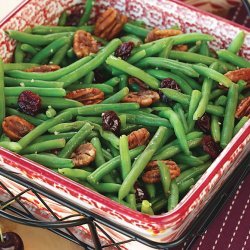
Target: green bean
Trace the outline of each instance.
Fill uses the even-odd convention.
[[[68,140],[72,138],[76,133],[77,132],[69,132],[67,133],[62,133],[50,135],[51,134],[45,135],[43,135],[36,138],[33,142],[33,143],[37,143],[51,140],[59,139],[63,139]]]
[[[43,122],[43,123],[35,128],[26,135],[21,139],[18,142],[22,148],[24,148],[37,138],[39,136],[43,134],[51,127],[55,126],[55,125],[60,123],[65,122],[72,119],[72,114],[66,112],[61,114],[60,114],[53,118]]]
[[[117,156],[102,165],[93,172],[87,179],[89,183],[93,183],[93,184],[97,183],[105,176],[110,173],[111,173],[112,170],[119,167],[121,162],[121,160],[120,156]],[[145,148],[145,146],[140,146],[136,148],[129,151],[130,158],[133,159],[137,157]]]
[[[110,86],[113,87],[117,86],[118,83],[119,85],[120,79],[119,77],[114,77],[110,79],[103,83],[101,84],[105,84]]]
[[[149,195],[149,198],[152,199],[156,197],[156,188],[154,184],[145,183],[144,185],[148,195]]]
[[[98,52],[94,58],[89,62],[75,70],[67,75],[63,76],[64,77],[59,78],[59,81],[63,81],[65,84],[64,86],[66,87],[84,76],[104,63],[108,56],[114,52],[121,43],[122,42],[118,39],[114,39],[106,45],[103,49]]]
[[[29,87],[5,87],[4,90],[5,96],[19,96],[23,91],[27,91],[28,90],[33,92],[34,93],[39,94],[39,96],[57,97],[62,97],[66,95],[66,91],[64,89],[60,88],[47,88]]]
[[[128,78],[128,76],[124,74],[120,75],[119,89],[121,90],[122,89],[125,87],[127,87],[128,83],[127,84]]]
[[[133,34],[142,38],[145,38],[149,32],[150,31],[146,29],[130,23],[126,23],[123,27],[123,31],[127,32],[125,33]]]
[[[82,80],[84,84],[92,84],[94,79],[94,71],[90,71],[83,79],[84,80]]]
[[[25,55],[25,54],[21,49],[21,43],[19,42],[17,42],[16,47],[14,53],[14,62],[17,63],[22,63],[24,59]]]
[[[227,102],[227,97],[225,95],[221,95],[215,102],[215,105],[218,105],[225,106]]]
[[[150,215],[154,215],[154,212],[151,206],[151,205],[148,200],[143,200],[142,202],[141,213],[147,214]]]
[[[127,61],[129,62],[127,63],[134,64],[142,59],[147,56],[146,50],[142,50],[130,56]]]
[[[129,203],[122,200],[119,200],[117,197],[108,195],[109,198],[114,201],[120,204],[129,208],[131,208]]]
[[[85,117],[81,116],[77,116],[76,119],[78,121],[87,121],[98,124],[98,125],[102,125],[102,118],[100,117],[91,117],[89,116]]]
[[[198,53],[200,49],[201,43],[198,43],[198,41],[195,45],[188,49],[188,52],[194,53]]]
[[[56,110],[54,109],[50,106],[48,106],[48,109],[46,111],[46,115],[48,118],[52,118],[52,117],[56,116]]]
[[[124,112],[132,110],[137,110],[140,108],[139,104],[135,103],[117,103],[116,105],[110,104],[95,104],[82,107],[78,108],[69,109],[70,112],[75,115],[84,115],[82,116],[89,115],[93,115],[93,114],[97,115],[101,114],[106,111],[111,110],[119,112]]]
[[[81,18],[79,22],[78,26],[80,26],[88,22],[90,18],[91,13],[94,3],[94,1],[92,0],[87,0],[85,3],[85,9],[84,13]]]
[[[197,157],[192,155],[186,156],[188,155],[179,154],[175,156],[174,159],[177,163],[181,163],[185,164],[189,166],[198,166],[204,163],[204,161]]]
[[[178,184],[179,193],[182,194],[183,194],[190,190],[191,186],[192,186],[196,183],[195,182],[194,178],[192,178],[185,180]]]
[[[7,141],[1,141],[0,143],[0,147],[2,147],[11,151],[15,152],[19,152],[22,148],[22,147],[19,143],[15,142]]]
[[[107,64],[112,66],[132,76],[136,77],[144,82],[149,86],[154,89],[158,89],[159,85],[159,81],[155,78],[151,76],[142,70],[132,65],[121,59],[117,58],[113,56],[109,56],[106,61]]]
[[[244,42],[245,35],[244,31],[239,31],[239,32],[235,37],[230,44],[228,48],[228,52],[229,51],[235,54],[239,52],[240,49]]]
[[[56,71],[52,72],[46,72],[46,74],[43,74],[35,72],[26,72],[14,70],[8,72],[8,75],[12,77],[24,79],[37,80],[46,80],[50,81],[53,80],[57,80],[61,77],[68,74],[73,71],[77,69],[81,66],[86,64],[88,62],[94,57],[92,56],[87,56],[71,64]]]
[[[71,179],[77,179],[81,181],[86,181],[87,177],[92,173],[82,169],[61,168],[57,170],[59,171],[59,173]],[[59,159],[64,160],[69,160],[67,159],[63,159],[59,158]]]
[[[129,34],[131,35],[128,35],[120,37],[120,40],[123,42],[130,42],[130,41],[134,43],[136,48],[138,46],[141,44],[142,44],[142,40],[138,37],[135,35]]]
[[[176,136],[179,142],[181,148],[184,153],[184,154],[188,155],[191,154],[189,149],[185,133],[183,126],[177,114],[170,108],[166,107],[163,111],[160,111],[159,116],[170,119],[171,126],[172,124]]]
[[[4,83],[4,71],[2,58],[0,56],[0,124],[2,124],[3,120],[4,120],[6,111],[5,108],[5,99],[4,88],[5,90]],[[2,132],[2,126],[0,126],[0,136]]]
[[[174,209],[177,205],[179,201],[179,191],[178,186],[175,179],[174,178],[171,182],[170,189],[170,194],[168,198],[168,211],[170,211]]]
[[[191,169],[186,170],[183,172],[175,179],[178,185],[182,182],[183,182],[191,178],[194,178],[199,175],[204,173],[208,168],[211,164],[211,162],[209,161],[197,167],[189,168]]]
[[[51,156],[47,154],[29,154],[23,156],[31,160],[39,163],[45,166],[53,169],[54,168],[59,168],[59,173],[61,168],[64,169],[74,168],[74,164],[72,160],[70,159],[64,159],[60,158],[55,155]]]
[[[220,130],[220,126],[219,117],[214,115],[212,115],[211,120],[211,134],[215,142],[219,142],[220,140],[221,135]]]
[[[130,208],[134,210],[137,210],[136,202],[136,198],[135,194],[128,194],[127,198],[126,199],[129,204],[130,204]]]
[[[178,114],[180,120],[183,126],[185,132],[186,134],[188,130],[188,126],[184,111],[182,107],[179,103],[176,103],[173,108],[173,109],[176,113],[177,114]]]
[[[160,199],[156,201],[156,202],[152,204],[152,208],[155,214],[156,213],[160,211],[164,208],[167,207],[167,200],[163,198]]]
[[[233,132],[233,136],[237,134],[239,131],[249,119],[247,116],[243,116],[239,121],[234,128]]]
[[[65,139],[54,139],[56,140],[52,140],[36,143],[34,143],[29,146],[28,146],[21,150],[20,154],[29,154],[38,153],[51,150],[54,149],[60,149],[64,147],[66,143]]]
[[[197,81],[190,77],[182,73],[177,70],[172,70],[174,69],[170,70],[175,74],[177,75],[186,81],[192,89],[194,89],[201,90],[201,86]]]
[[[127,175],[128,175],[131,170],[131,159],[129,153],[128,137],[126,135],[122,135],[120,138],[120,143],[119,148],[120,148],[121,166],[121,170],[122,178],[124,181]]]
[[[74,34],[71,32],[64,32],[52,34],[44,35],[36,35],[23,32],[14,30],[8,30],[6,31],[5,31],[9,37],[21,42],[36,46],[40,46],[49,44],[55,40],[62,37],[67,36],[71,36]]]
[[[32,124],[36,126],[41,125],[39,124],[43,123],[43,120],[37,118],[23,113],[18,111],[18,110],[10,108],[6,108],[6,114],[9,115],[16,115],[24,119]]]
[[[228,70],[235,70],[236,68],[236,67],[232,65],[219,60],[215,58],[203,55],[200,55],[195,53],[180,51],[176,51],[172,50],[169,55],[170,60],[171,59],[178,60],[185,62],[192,63],[200,63],[208,65],[210,65],[215,62],[219,62],[217,63]]]
[[[217,89],[212,92],[211,93],[209,99],[210,101],[213,100],[226,93],[228,91],[221,89]]]
[[[185,94],[190,94],[192,93],[192,89],[186,81],[182,78],[177,75],[170,72],[165,71],[161,70],[149,69],[150,70],[146,70],[146,72],[155,77],[158,79],[162,80],[166,78],[170,78],[175,80],[176,81],[178,85]]]
[[[203,76],[210,78],[215,81],[218,82],[228,88],[233,84],[234,84],[231,80],[222,74],[211,68],[207,68],[203,66],[197,65],[193,65],[192,67],[200,74]]]
[[[29,54],[33,56],[39,51],[38,49],[28,44],[21,44],[20,49],[24,52]]]
[[[61,88],[63,87],[63,83],[62,82],[52,81],[33,80],[20,79],[8,77],[4,77],[5,86],[8,87],[15,87],[19,86],[26,87],[35,87],[52,88]]]
[[[234,53],[227,50],[219,50],[221,51],[217,51],[218,56],[223,60],[227,61],[231,63],[236,66],[240,67],[241,68],[249,68],[250,66],[250,62],[243,58],[234,54]]]
[[[30,62],[33,63],[41,64],[43,61],[52,55],[54,55],[63,45],[68,44],[69,44],[70,40],[70,38],[68,37],[61,37],[52,42],[48,45],[42,49],[37,53],[34,56],[31,60]]]
[[[170,39],[166,42],[166,44],[165,48],[162,48],[164,49],[160,52],[159,57],[168,58],[173,46],[174,40]]]
[[[66,54],[68,50],[71,45],[72,42],[71,39],[68,39],[68,43],[66,43],[62,46],[55,52],[53,56],[49,62],[49,64],[51,64],[60,65],[63,60],[64,59]]]
[[[93,127],[89,123],[85,123],[80,129],[66,144],[64,148],[62,149],[58,155],[58,156],[62,158],[66,158],[70,157],[72,153],[84,140],[91,131],[92,131]]]
[[[75,107],[79,107],[83,106],[81,103],[73,100],[61,98],[51,97],[41,97],[42,103],[41,101],[42,105],[43,108],[47,108],[48,106],[52,106],[53,108],[62,110],[62,109]],[[18,106],[18,96],[9,96],[5,98],[7,108],[8,107],[17,108]]]
[[[67,12],[65,11],[63,11],[60,16],[58,22],[57,26],[65,26],[67,19]]]
[[[36,63],[5,63],[7,64],[3,64],[3,68],[5,73],[9,71],[16,70],[25,70],[32,67],[38,66],[38,64]]]
[[[143,59],[138,63],[137,62],[137,67],[143,68],[148,67],[158,67],[164,69],[173,69],[178,70],[184,74],[185,74],[192,77],[198,77],[199,75],[196,71],[191,68],[193,67],[188,64],[169,59],[156,57],[148,57]]]
[[[106,160],[108,161],[112,159],[113,158],[112,154],[108,151],[102,148],[102,152],[105,159]]]
[[[67,87],[67,90],[71,91],[79,89],[91,88],[95,88],[99,89],[105,93],[106,94],[112,94],[114,91],[113,87],[110,86],[105,84],[84,84],[78,83],[80,84],[73,84]]]
[[[60,33],[75,32],[78,30],[83,30],[88,32],[92,32],[93,30],[93,26],[82,26],[82,25],[78,27],[72,26],[49,26],[37,25],[31,29],[33,34],[44,35],[52,34],[56,33]]]
[[[169,159],[182,151],[180,145],[171,145],[169,146],[164,146],[158,153],[153,156],[152,160],[160,160]],[[190,149],[196,147],[200,145],[202,140],[202,137],[199,137],[191,140],[187,140],[188,145]]]
[[[161,181],[163,188],[165,196],[166,197],[170,196],[169,195],[169,192],[171,181],[170,171],[168,166],[164,163],[160,161],[157,161],[158,166],[160,171]]]
[[[92,138],[91,142],[93,146],[94,146],[96,150],[95,164],[98,168],[99,167],[103,164],[105,163],[105,159],[103,155],[101,142],[100,141],[98,137],[93,137],[95,138]]]
[[[239,80],[237,83],[239,87],[238,90],[239,94],[246,88],[247,84],[247,82],[243,80]]]
[[[121,101],[124,97],[128,95],[129,91],[130,90],[126,87],[124,87],[124,88],[117,92],[113,95],[103,101],[102,100],[102,104],[106,104],[117,103]]]
[[[201,43],[200,50],[200,54],[205,56],[209,56],[210,54],[209,47],[206,41],[202,41]]]
[[[118,199],[122,199],[127,196],[136,181],[144,169],[145,167],[151,159],[154,153],[158,150],[159,146],[161,146],[163,141],[165,141],[165,135],[166,137],[168,132],[167,128],[160,126],[157,131],[153,137],[150,141],[146,148],[134,163],[131,170],[123,182],[118,194]]]
[[[228,92],[227,101],[225,112],[225,114],[222,127],[221,135],[221,139],[220,144],[222,148],[225,148],[232,138],[233,136],[233,132],[235,120],[235,114],[237,106],[238,100],[238,85],[236,84],[232,84],[234,85],[231,85]]]
[[[68,50],[66,54],[67,54],[67,57],[71,58],[75,58],[75,56],[76,56],[73,48],[72,48],[68,49]]]

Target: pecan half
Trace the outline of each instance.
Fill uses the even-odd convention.
[[[161,30],[159,28],[155,28],[149,32],[145,40],[146,43],[149,42],[157,40],[163,38],[177,35],[182,34],[182,31],[180,30],[169,29]]]
[[[38,73],[52,72],[60,69],[60,66],[52,64],[50,65],[44,65],[36,66],[29,68],[24,71],[28,72],[40,72]]]
[[[24,119],[18,116],[14,115],[6,117],[5,117],[3,121],[2,126],[4,132],[11,140],[16,141],[17,141],[27,134],[33,129],[34,129],[34,125],[33,125]]]
[[[117,36],[120,32],[127,21],[127,17],[119,12],[119,11],[111,7],[109,7],[105,12],[100,15],[96,22],[94,33],[97,36],[105,39],[110,40]]]
[[[98,42],[93,38],[91,34],[83,30],[79,30],[75,32],[74,36],[73,49],[77,57],[80,58],[87,56],[91,53],[97,53],[98,49]]]
[[[153,183],[157,183],[161,181],[161,177],[159,168],[157,164],[157,161],[152,161],[146,166],[145,171],[142,176],[142,180],[146,183],[153,184]],[[180,169],[177,164],[173,161],[169,160],[162,160],[163,164],[164,162],[169,169],[171,178],[172,179],[173,179],[180,175]]]
[[[142,90],[138,92],[131,92],[126,96],[123,98],[122,102],[135,102],[139,104],[140,104],[141,107],[147,107],[151,105],[153,103],[157,102],[160,98],[159,94],[157,92],[150,90]]]
[[[145,145],[147,142],[150,136],[150,135],[149,131],[145,128],[142,128],[132,132],[128,135],[128,139],[129,149],[132,149],[142,145]]]
[[[186,45],[177,45],[173,47],[173,50],[180,51],[185,51],[183,52],[188,51],[188,46]]]
[[[133,84],[137,84],[139,86],[140,90],[145,90],[149,88],[148,85],[147,85],[142,81],[139,79],[135,77],[129,77],[128,80],[129,85]]]
[[[246,116],[250,118],[250,95],[249,97],[245,97],[247,98],[242,99],[238,105],[235,115],[236,119],[237,117],[238,119],[244,117],[242,116]]]
[[[240,68],[242,69],[238,69],[233,71],[229,71],[224,75],[227,77],[232,81],[234,82],[238,82],[239,80],[243,80],[247,82],[249,85],[250,83],[250,68]]]
[[[80,89],[72,91],[67,93],[66,98],[75,100],[80,102],[84,104],[85,105],[97,104],[104,100],[104,92],[96,88],[83,88],[85,89]]]
[[[96,149],[94,147],[91,143],[84,143],[86,144],[82,144],[75,150],[76,151],[72,153],[71,158],[73,161],[75,167],[87,166],[92,162],[95,160],[96,153]]]

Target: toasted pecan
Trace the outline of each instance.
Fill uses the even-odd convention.
[[[160,97],[158,93],[154,91],[150,90],[142,90],[138,92],[131,92],[126,96],[123,98],[122,102],[135,102],[139,104],[140,104],[141,107],[147,107],[156,102],[160,99]]]
[[[142,128],[132,132],[128,135],[128,139],[129,149],[132,149],[142,145],[145,145],[147,142],[150,136],[150,135],[149,131],[145,128]]]
[[[238,118],[238,119],[244,117],[242,116],[246,116],[250,118],[250,96],[247,97],[241,100],[237,107],[236,114],[235,112],[235,117]]]
[[[104,92],[96,88],[83,88],[85,89],[80,89],[72,91],[67,93],[66,98],[75,100],[80,102],[84,104],[85,105],[97,104],[104,100]]]
[[[75,167],[87,166],[92,162],[95,160],[96,153],[96,149],[94,147],[91,143],[84,143],[86,144],[82,144],[75,150],[76,151],[72,153],[71,158],[73,161]]]
[[[180,51],[184,51],[182,52],[188,51],[188,46],[186,45],[177,45],[173,47],[173,50]]]
[[[4,132],[11,140],[16,141],[20,140],[21,138],[27,134],[36,127],[24,119],[18,116],[14,115],[11,116],[5,117],[3,121],[2,126]]]
[[[32,67],[25,70],[27,72],[37,72],[41,73],[52,72],[60,69],[60,66],[58,65],[52,64],[50,65],[41,65]]]
[[[98,43],[91,34],[83,30],[79,30],[75,32],[74,37],[73,45],[73,49],[77,57],[80,58],[87,56],[92,53],[97,53],[98,49]]]
[[[159,28],[155,28],[149,32],[145,40],[146,43],[149,42],[164,38],[177,35],[182,34],[182,31],[180,30],[170,29],[160,30]]]
[[[109,7],[105,12],[101,14],[96,23],[94,33],[97,36],[105,39],[110,40],[117,36],[120,32],[127,21],[127,17],[119,12],[119,11],[111,7]]]
[[[147,85],[141,80],[135,77],[129,77],[128,80],[129,85],[133,84],[137,84],[139,86],[140,90],[145,90],[149,88],[148,85]]]
[[[161,177],[159,168],[157,164],[157,161],[151,161],[146,167],[144,172],[142,176],[142,180],[146,183],[152,184],[157,183],[161,181]],[[173,161],[169,160],[162,160],[161,162],[165,163],[168,168],[170,172],[171,179],[173,179],[180,175],[180,169],[177,164]]]
[[[233,71],[229,71],[224,75],[227,77],[232,81],[236,83],[240,80],[242,80],[246,81],[249,85],[250,81],[250,68],[240,68],[242,69],[238,69]]]

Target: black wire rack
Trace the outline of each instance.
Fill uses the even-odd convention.
[[[79,245],[85,249],[107,249],[111,246],[116,249],[121,249],[122,245],[132,241],[137,241],[152,248],[163,249],[170,249],[181,244],[185,241],[187,243],[184,249],[190,249],[193,243],[205,230],[219,212],[223,205],[236,191],[241,182],[249,172],[250,160],[250,156],[247,156],[240,164],[220,189],[203,209],[199,216],[195,220],[186,230],[178,240],[168,243],[156,243],[132,232],[127,229],[112,222],[90,211],[64,199],[56,194],[33,182],[28,181],[18,174],[4,169],[0,168],[0,186],[8,194],[10,198],[4,201],[0,201],[0,216],[15,222],[31,226],[45,228]],[[34,216],[22,201],[21,197],[27,193],[31,194],[37,198],[49,212],[52,220],[48,221],[44,221]],[[73,234],[71,229],[81,225],[86,225],[91,233],[92,245],[86,243],[80,240]],[[74,211],[74,214],[60,219],[45,200],[44,197],[53,201]],[[23,191],[16,195],[1,181],[2,176],[25,187]],[[116,242],[106,231],[102,226],[106,226],[128,237],[127,241]],[[100,232],[112,243],[102,245],[98,232]]]

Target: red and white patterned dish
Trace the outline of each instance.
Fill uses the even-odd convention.
[[[250,147],[250,122],[248,122],[239,132],[187,195],[182,200],[174,210],[166,214],[155,216],[150,216],[133,211],[113,201],[42,166],[4,149],[0,148],[0,166],[20,174],[73,202],[126,228],[144,237],[157,242],[170,242],[176,240],[187,227],[195,218],[202,208],[210,199],[234,170],[245,155],[249,153]],[[179,23],[184,32],[201,32],[214,35],[216,39],[211,45],[216,49],[227,46],[240,29],[245,29],[246,33],[245,43],[241,52],[246,58],[250,59],[250,32],[245,28],[209,14],[198,11],[177,1],[155,0],[150,1],[142,0],[96,0],[94,11],[97,14],[109,6],[113,6],[122,11],[131,18],[143,20],[149,25],[159,27],[164,27]],[[5,34],[3,30],[12,29],[24,30],[28,26],[39,24],[55,24],[62,10],[82,1],[78,0],[59,0],[55,1],[49,0],[26,0],[11,14],[0,23],[0,55],[4,57],[5,61],[9,61],[15,45]],[[44,219],[49,219],[48,213],[35,197],[28,195],[23,198],[33,213]],[[48,200],[60,218],[73,212],[72,211]],[[16,194],[24,188],[1,176],[0,180]],[[79,227],[73,231],[80,238],[90,242],[90,234],[87,228]],[[126,237],[110,229],[105,229],[118,241],[126,240]],[[134,249],[140,245],[137,241],[123,245],[123,249]],[[99,231],[103,244],[110,241]],[[1,189],[0,194],[6,199],[8,195]],[[148,248],[144,245],[143,250]]]

